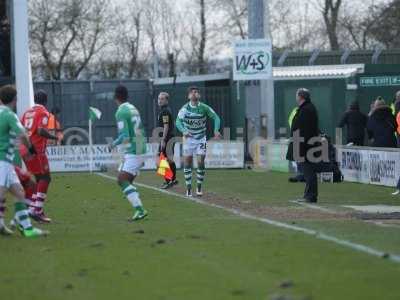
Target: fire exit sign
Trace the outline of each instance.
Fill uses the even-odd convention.
[[[398,76],[390,76],[370,77],[361,77],[360,80],[360,86],[363,87],[373,87],[394,86],[400,86],[400,75]]]

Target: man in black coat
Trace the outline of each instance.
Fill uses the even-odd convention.
[[[291,141],[288,148],[287,159],[291,161],[296,161],[302,167],[306,183],[304,194],[304,201],[313,203],[317,202],[318,194],[318,189],[317,174],[320,164],[317,164],[323,156],[321,152],[316,158],[315,147],[318,147],[318,143],[320,132],[318,124],[319,123],[317,110],[311,100],[310,93],[307,89],[301,88],[296,92],[296,100],[299,108],[293,120],[291,128]]]
[[[356,146],[364,146],[365,131],[367,122],[367,116],[360,111],[358,101],[354,101],[356,102],[351,103],[348,111],[345,112],[339,124],[339,127],[342,128],[346,125],[347,133],[347,144],[352,143]]]
[[[397,127],[396,120],[394,116],[390,107],[386,105],[383,100],[377,100],[373,109],[369,117],[367,124],[367,129],[369,137],[372,141],[372,147],[378,147],[397,148],[397,143],[395,134]]]

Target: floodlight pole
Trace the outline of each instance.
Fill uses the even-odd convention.
[[[29,48],[28,14],[28,4],[27,0],[12,0],[12,9],[13,13],[12,18],[12,22],[13,52],[15,64],[15,77],[17,92],[18,93],[17,110],[18,115],[20,116],[29,108],[33,105],[33,87]]]
[[[256,137],[268,137],[268,139],[275,139],[274,85],[273,78],[269,80],[265,80],[249,82],[247,83],[246,92],[246,103],[247,131],[248,140],[249,142]],[[263,39],[265,38],[271,40],[269,5],[268,0],[248,0],[248,17],[249,39]]]

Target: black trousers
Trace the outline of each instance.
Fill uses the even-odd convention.
[[[399,189],[400,191],[400,177],[397,184],[397,189]]]
[[[304,198],[310,201],[316,202],[318,198],[318,184],[317,173],[321,171],[321,167],[320,164],[312,163],[308,162],[304,162],[302,163],[298,163],[300,164],[303,171],[306,187],[305,185]]]

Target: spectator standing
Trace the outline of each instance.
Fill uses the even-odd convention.
[[[351,143],[357,146],[364,146],[365,131],[367,123],[367,116],[360,111],[359,104],[356,100],[350,104],[349,109],[344,113],[339,124],[340,128],[346,127],[347,132],[346,143],[349,144]]]
[[[395,104],[395,114],[397,126],[397,144],[399,148],[400,146],[400,91],[397,91],[396,95]],[[391,195],[399,195],[400,193],[400,177],[399,177],[396,191]]]
[[[399,100],[395,102],[395,108],[396,126],[397,126],[396,129],[397,142],[397,146],[400,147],[400,100]],[[400,92],[398,92],[399,96],[400,98]]]
[[[397,127],[396,121],[394,116],[393,116],[391,108],[385,104],[385,101],[379,99],[375,101],[374,109],[370,113],[367,124],[367,130],[369,138],[373,140],[371,146],[374,147],[378,147],[397,148],[397,143],[395,134]]]
[[[316,138],[320,135],[318,116],[317,111],[314,105],[311,101],[310,93],[307,89],[301,88],[296,92],[296,100],[298,105],[298,109],[291,126],[291,136],[292,140],[288,148],[287,156],[286,158],[291,161],[296,161],[301,167],[303,171],[306,184],[304,193],[304,197],[301,201],[314,203],[317,202],[318,194],[318,180],[317,182],[318,163],[315,162],[307,155],[309,151],[317,145],[312,144],[312,139]]]
[[[4,16],[0,21],[0,76],[10,76],[11,74],[11,57],[10,30],[10,25],[7,17]]]

